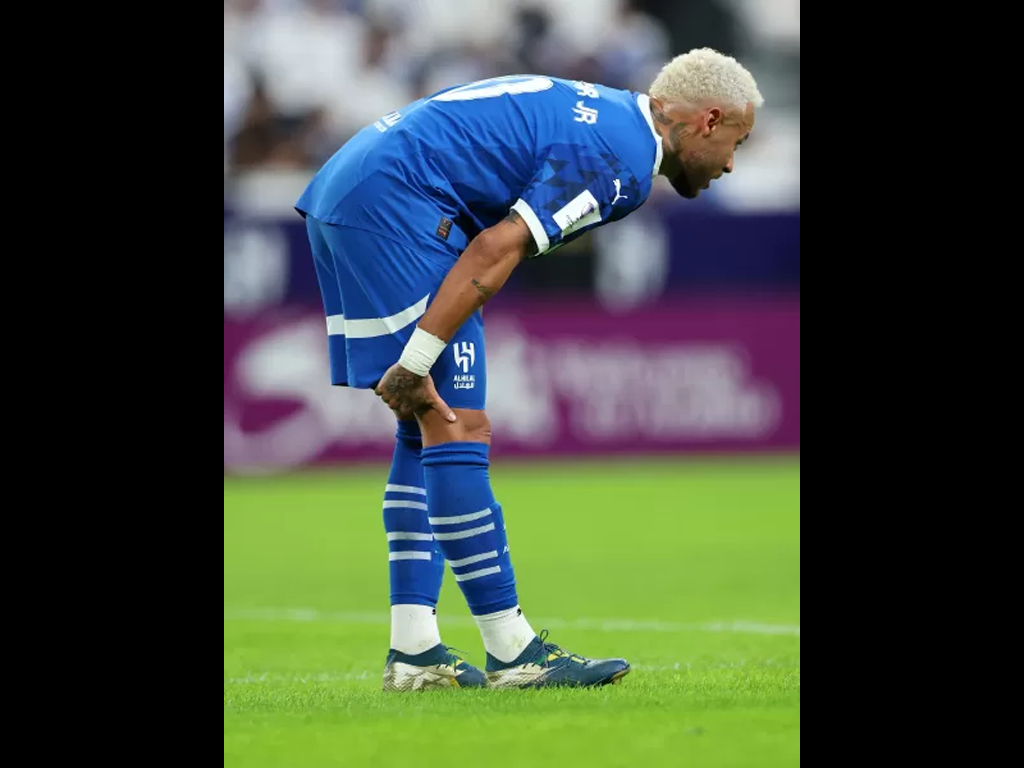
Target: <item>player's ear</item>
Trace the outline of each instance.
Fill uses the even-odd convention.
[[[702,126],[702,133],[706,136],[710,134],[713,130],[722,124],[724,116],[722,109],[718,107],[711,107],[704,111]]]

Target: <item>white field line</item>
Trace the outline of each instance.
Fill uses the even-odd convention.
[[[605,632],[645,632],[668,633],[705,632],[744,633],[750,634],[800,636],[800,625],[771,624],[738,620],[697,623],[626,619],[580,619],[570,620],[554,618],[542,619],[530,617],[533,626],[551,629],[569,629]],[[241,620],[275,622],[326,622],[383,625],[390,625],[390,615],[386,613],[328,612],[307,608],[295,609],[224,609],[224,621]],[[468,616],[442,617],[438,618],[441,625],[458,626],[475,626],[474,620]]]
[[[239,685],[261,683],[323,683],[364,680],[381,677],[383,669],[374,673],[367,670],[344,673],[326,673],[292,674],[288,675],[276,673],[248,673],[241,677],[225,678],[224,685]]]
[[[225,678],[224,685],[238,685],[268,683],[302,684],[343,682],[373,680],[381,677],[382,669],[345,672],[294,673],[290,674],[265,672],[259,673],[252,672],[240,677]],[[745,658],[735,662],[707,663],[676,662],[672,664],[653,664],[632,663],[631,668],[636,671],[657,673],[698,670],[698,671],[752,667],[778,666],[776,659],[770,658],[749,663]]]

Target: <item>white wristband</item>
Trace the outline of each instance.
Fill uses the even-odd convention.
[[[414,331],[401,356],[399,363],[405,369],[421,377],[427,376],[431,368],[447,345],[445,341],[417,327]]]

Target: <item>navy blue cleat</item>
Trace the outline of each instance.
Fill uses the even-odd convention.
[[[623,659],[590,659],[571,653],[552,643],[546,642],[548,631],[544,629],[516,659],[509,663],[503,663],[488,653],[486,667],[488,685],[492,688],[528,688],[557,686],[570,687],[595,687],[616,683],[630,671],[629,663]]]
[[[433,648],[416,655],[405,654],[393,649],[389,650],[383,674],[383,688],[384,692],[424,690],[440,688],[457,688],[486,687],[486,678],[483,672],[452,653],[452,649],[440,643]]]

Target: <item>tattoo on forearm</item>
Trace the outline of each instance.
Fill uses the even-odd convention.
[[[477,279],[473,278],[472,283],[483,298],[484,302],[493,296],[496,291],[480,283]]]

